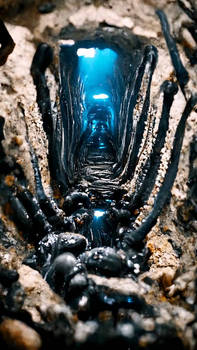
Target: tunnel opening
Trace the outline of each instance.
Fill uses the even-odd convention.
[[[120,189],[119,178],[115,171],[119,164],[125,163],[123,156],[128,154],[124,152],[128,147],[127,141],[128,124],[132,122],[130,95],[133,84],[136,68],[141,63],[141,51],[138,44],[133,51],[129,45],[125,48],[106,40],[102,37],[93,40],[65,41],[60,47],[60,69],[61,89],[60,96],[63,130],[64,128],[64,145],[63,152],[65,168],[70,179],[76,178],[78,184],[86,182],[93,207],[91,217],[85,225],[85,229],[79,226],[77,230],[86,236],[92,247],[103,246],[113,246],[115,238],[113,233],[116,229],[116,222],[109,223],[109,211]],[[76,212],[76,217],[80,221],[86,213]]]
[[[65,125],[65,130],[70,130],[73,135],[70,139],[70,146],[66,148],[70,154],[69,167],[77,178],[87,179],[90,183],[95,180],[95,174],[99,172],[99,178],[105,179],[106,167],[112,167],[117,161],[117,133],[118,123],[117,121],[120,108],[121,98],[120,99],[121,90],[113,94],[113,86],[117,86],[117,63],[118,53],[114,50],[96,42],[83,42],[78,42],[73,45],[64,45],[60,53],[60,66],[63,58],[66,68],[62,73],[70,75],[68,78],[72,85],[72,90],[67,86],[69,89],[65,95],[64,101],[71,98],[73,102],[73,106],[70,120],[62,121],[71,125]]]
[[[93,40],[65,40],[60,46],[60,84],[61,88],[60,95],[61,110],[64,133],[64,163],[65,169],[71,182],[76,178],[78,183],[80,178],[88,182],[89,190],[94,189],[101,193],[103,197],[110,197],[111,194],[118,189],[119,183],[118,173],[114,171],[123,160],[124,148],[129,146],[125,144],[128,122],[130,96],[129,92],[131,88],[134,74],[137,66],[141,59],[141,52],[139,47],[135,47],[133,51],[129,48],[122,48],[117,41],[115,45],[102,37],[97,37]]]

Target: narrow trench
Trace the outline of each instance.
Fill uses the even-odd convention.
[[[135,69],[141,58],[136,50],[134,56],[131,50],[122,50],[119,45],[115,46],[107,42],[102,38],[92,40],[72,41],[65,42],[60,47],[60,68],[61,102],[62,122],[64,126],[64,140],[65,167],[71,180],[76,179],[75,188],[80,188],[84,183],[91,201],[91,219],[78,230],[87,237],[91,247],[106,246],[114,247],[114,238],[111,234],[116,228],[110,221],[108,210],[116,206],[121,197],[117,194],[121,192],[119,180],[118,164],[122,164],[122,157],[128,147],[126,141],[127,117],[128,113],[127,108],[130,96],[128,92],[132,83],[132,79]]]
[[[116,155],[113,143],[112,135],[108,129],[108,119],[110,117],[103,108],[96,112],[94,119],[89,119],[90,127],[90,133],[85,143],[83,152],[85,153],[83,166],[81,173],[82,178],[85,179],[91,183],[89,187],[101,193],[104,199],[100,207],[94,209],[92,219],[90,223],[89,230],[90,234],[89,241],[92,242],[92,246],[93,248],[96,241],[98,246],[113,246],[113,242],[110,238],[109,226],[106,222],[106,212],[108,205],[112,202],[109,198],[112,196],[112,192],[108,187],[108,183],[113,179],[113,166],[116,162]]]
[[[93,43],[83,43],[78,42],[77,49],[66,45],[61,48],[60,59],[60,64],[67,62],[63,66],[69,66],[68,57],[72,54],[73,69],[72,79],[79,83],[75,85],[81,88],[74,97],[80,100],[79,106],[80,112],[76,123],[81,132],[76,131],[73,137],[78,138],[77,161],[77,170],[75,174],[75,178],[88,182],[88,192],[96,194],[92,210],[91,220],[81,230],[83,234],[86,230],[86,236],[91,243],[91,247],[102,246],[113,246],[113,241],[110,235],[110,226],[106,221],[106,211],[111,204],[114,192],[118,185],[117,181],[113,182],[113,170],[114,166],[117,162],[115,127],[114,120],[117,116],[116,104],[117,102],[112,94],[115,77],[117,54],[114,50],[107,48],[92,47]],[[62,82],[66,75],[62,76]],[[99,195],[100,201],[97,200]]]
[[[90,133],[85,141],[85,145],[83,147],[84,157],[84,161],[82,162],[81,177],[86,180],[90,182],[90,188],[97,188],[105,197],[110,196],[109,184],[113,177],[113,167],[116,162],[116,154],[112,135],[108,128],[109,128],[108,123],[109,124],[108,120],[111,116],[106,114],[105,110],[96,111],[93,119],[89,119],[88,115],[90,126],[89,125]]]

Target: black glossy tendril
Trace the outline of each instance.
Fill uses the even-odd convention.
[[[177,48],[176,43],[171,34],[169,24],[166,16],[164,12],[160,10],[157,10],[156,12],[160,20],[163,32],[168,48],[171,58],[173,66],[175,70],[176,76],[183,93],[184,93],[184,89],[189,80],[189,75],[182,62]]]
[[[151,81],[157,59],[157,50],[153,47],[147,46],[142,56],[141,64],[136,67],[136,72],[133,85],[131,92],[130,106],[128,115],[125,144],[120,163],[114,169],[114,176],[120,175],[120,184],[125,181],[132,178],[137,163],[137,159],[140,145],[143,135],[144,126],[146,121],[150,103],[150,93]],[[130,238],[127,237],[127,243],[142,241],[155,223],[166,201],[170,194],[170,191],[176,176],[179,158],[186,120],[196,102],[196,98],[192,97],[187,104],[180,123],[177,130],[169,166],[164,182],[157,196],[153,210],[145,221],[141,228],[132,233]],[[168,120],[171,106],[173,101],[173,97],[177,90],[176,84],[166,81],[163,85],[164,96],[163,107],[157,137],[153,147],[152,152],[147,162],[149,165],[145,178],[139,190],[134,196],[131,201],[130,208],[134,209],[145,203],[149,196],[153,188],[160,162],[161,156],[161,150],[164,144],[165,139],[165,135],[168,129]],[[37,99],[43,116],[44,128],[48,136],[50,142],[57,137],[57,130],[54,129],[49,99],[49,92],[46,83],[44,73],[46,68],[51,61],[47,58],[50,51],[50,57],[52,57],[51,49],[45,44],[41,44],[38,48],[33,61],[31,69],[37,89]],[[189,78],[188,74],[181,61],[175,42],[170,33],[169,25],[166,16],[162,11],[158,10],[157,13],[160,19],[162,27],[179,84],[183,92]],[[147,91],[144,97],[142,112],[137,125],[136,130],[132,130],[133,118],[133,114],[146,66],[148,66],[148,77]],[[64,166],[60,159],[60,163],[56,163],[59,175],[55,175],[60,179],[62,174],[61,170]],[[54,154],[53,149],[55,145],[49,146],[49,154]],[[132,140],[130,141],[131,130],[134,135]],[[129,146],[130,142],[134,143],[132,149]],[[66,169],[65,169],[64,179],[66,179]],[[70,184],[63,181],[68,186]]]

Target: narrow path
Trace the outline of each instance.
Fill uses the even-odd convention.
[[[87,181],[89,185],[89,190],[97,191],[101,194],[103,198],[110,198],[115,190],[118,188],[118,181],[113,180],[113,167],[116,162],[116,153],[113,145],[113,141],[110,133],[108,130],[106,123],[98,121],[96,127],[92,131],[89,137],[86,141],[85,154],[83,166],[81,170],[81,177]]]

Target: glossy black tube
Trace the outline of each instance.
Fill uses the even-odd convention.
[[[169,25],[167,18],[164,12],[160,10],[157,10],[156,13],[158,16],[160,20],[162,29],[171,58],[176,74],[177,79],[181,88],[184,94],[184,88],[187,83],[188,83],[189,79],[189,75],[187,71],[184,67],[181,60],[175,41],[172,36],[170,32],[170,28]]]
[[[169,115],[172,104],[174,99],[174,95],[178,92],[178,85],[170,81],[165,81],[162,87],[164,94],[162,112],[158,129],[157,135],[150,157],[148,158],[144,167],[147,171],[144,179],[139,191],[137,191],[130,205],[130,209],[138,208],[144,205],[150,194],[153,188],[157,174],[160,165],[161,155],[161,150],[164,146],[166,134],[169,126]]]
[[[144,97],[143,106],[141,114],[138,121],[134,136],[133,146],[128,155],[127,153],[128,162],[126,170],[121,178],[121,183],[123,183],[129,179],[131,179],[134,173],[138,160],[138,155],[143,136],[144,131],[145,123],[147,119],[149,110],[150,102],[150,93],[152,77],[156,66],[157,60],[157,49],[153,46],[148,46],[145,48],[144,59],[142,66],[143,76],[145,72],[146,74],[146,80],[148,76],[148,83],[145,96]],[[131,140],[131,130],[129,130],[129,136]],[[144,77],[142,76],[140,83],[141,84]],[[148,72],[146,72],[147,67],[148,67]],[[126,144],[126,145],[128,149],[128,145]]]
[[[45,75],[45,71],[53,61],[53,49],[49,45],[45,43],[41,43],[38,47],[34,56],[31,67],[31,72],[36,89],[37,93],[37,101],[42,117],[43,123],[43,127],[48,139],[49,145],[49,166],[51,173],[52,180],[53,180],[60,186],[61,186],[64,192],[67,190],[68,184],[68,179],[66,171],[64,168],[62,159],[61,158],[62,136],[61,127],[62,129],[62,124],[58,116],[53,115],[51,107],[50,94]]]
[[[179,5],[183,10],[193,21],[197,22],[197,11],[192,4],[191,0],[190,2],[189,0],[190,6],[190,8],[186,6],[182,0],[177,0],[177,1]]]
[[[138,229],[127,234],[125,234],[124,241],[125,245],[131,246],[139,243],[144,240],[144,239],[148,233],[156,223],[157,219],[161,212],[165,204],[169,197],[170,192],[177,174],[178,167],[179,161],[183,140],[186,122],[188,117],[193,109],[197,102],[197,95],[193,95],[188,101],[185,108],[176,130],[169,165],[165,177],[164,181],[155,199],[153,208],[149,215]]]

